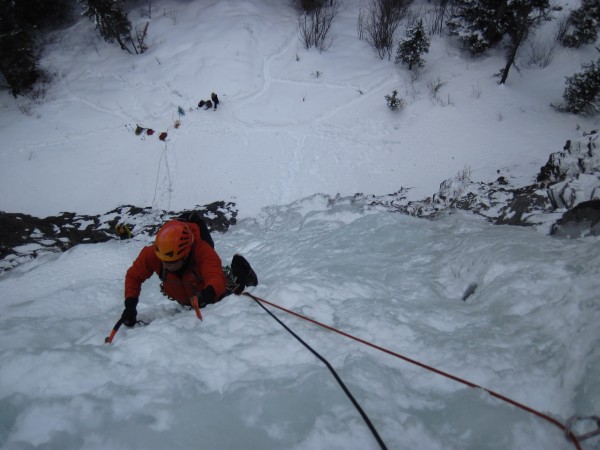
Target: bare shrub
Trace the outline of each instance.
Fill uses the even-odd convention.
[[[449,0],[436,0],[431,16],[430,26],[429,30],[430,34],[437,34],[442,35],[444,30],[447,17],[449,17],[450,3],[452,2]]]
[[[426,84],[433,104],[437,104],[443,107],[452,106],[454,105],[454,102],[448,93],[446,98],[440,97],[440,92],[443,86],[447,85],[447,82],[443,82],[438,76],[437,79],[428,81]]]
[[[152,4],[151,0],[148,0],[146,4],[140,9],[140,16],[143,18],[147,18],[151,19],[152,17]]]
[[[299,18],[299,30],[302,41],[307,50],[313,46],[321,51],[325,50],[327,43],[327,36],[339,8],[340,0],[328,0],[330,1],[320,3],[313,5],[312,9],[301,14]]]
[[[544,68],[548,66],[552,60],[554,55],[554,51],[558,41],[546,42],[540,42],[532,40],[529,42],[530,50],[530,54],[529,65],[534,65],[539,67]]]
[[[435,101],[437,101],[437,104],[441,105],[442,107],[453,106],[455,105],[454,101],[448,93],[446,99],[439,98]]]
[[[414,84],[420,79],[420,72],[419,68],[416,69],[410,72],[411,80],[411,84],[415,85]]]
[[[568,16],[561,16],[555,19],[556,27],[554,37],[555,42],[562,42],[568,31],[569,25]]]
[[[457,178],[461,181],[471,181],[472,170],[470,166],[469,165],[465,165],[463,169],[457,173]]]
[[[146,39],[149,25],[149,22],[145,22],[147,23],[142,27],[144,28],[136,27],[136,33],[137,47],[140,54],[145,52],[148,48],[146,43]]]
[[[27,116],[32,116],[33,114],[33,105],[31,101],[27,101],[27,102],[18,104],[18,107],[21,113]]]
[[[34,102],[38,103],[42,103],[42,102],[46,97],[48,88],[48,84],[46,83],[37,83],[33,88],[28,94],[28,95]]]
[[[362,6],[359,16],[359,37],[366,40],[375,50],[380,58],[383,59],[387,56],[388,60],[391,59],[391,55],[394,47],[394,34],[401,20],[406,14],[409,6],[412,0],[371,0],[370,5],[366,11]]]
[[[410,81],[405,81],[404,86],[405,95],[413,101],[417,101],[421,95],[420,86],[418,82],[417,84],[418,78],[418,71],[411,71],[410,74],[411,78]]]
[[[301,11],[308,12],[312,12],[314,9],[322,7],[323,5],[327,0],[296,0],[296,2]]]
[[[447,82],[442,82],[438,76],[436,80],[429,80],[426,84],[430,94],[430,97],[434,100],[438,101],[439,99],[439,92],[441,89]]]
[[[367,39],[365,37],[366,11],[362,2],[359,10],[359,14],[357,22],[357,30],[358,38],[361,40]]]
[[[174,10],[167,10],[166,8],[164,9],[163,10],[163,17],[167,17],[171,19],[173,25],[176,25],[177,23],[177,19],[176,14]]]

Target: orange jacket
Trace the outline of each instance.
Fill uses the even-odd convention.
[[[190,305],[190,298],[195,295],[199,295],[201,291],[209,285],[214,288],[217,301],[225,294],[226,284],[220,257],[208,243],[199,239],[199,230],[197,224],[187,224],[192,228],[195,238],[194,246],[184,267],[176,273],[163,270],[162,263],[155,254],[154,245],[144,247],[132,265],[127,272],[125,282],[125,298],[132,297],[139,297],[142,283],[156,273],[162,280],[161,288],[164,294],[184,305]]]

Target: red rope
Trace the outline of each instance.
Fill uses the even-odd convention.
[[[498,393],[471,382],[458,377],[402,355],[342,331],[290,310],[253,295],[247,292],[243,292],[243,294],[255,300],[269,305],[326,329],[391,355],[418,366],[473,388],[478,388],[483,390],[492,396],[546,420],[559,428],[564,432],[566,430],[576,449],[581,450],[577,437],[571,430],[567,430],[564,424],[553,418],[543,413]]]

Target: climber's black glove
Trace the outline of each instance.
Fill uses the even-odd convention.
[[[123,324],[128,327],[133,327],[137,322],[137,312],[136,307],[138,302],[138,298],[134,297],[130,297],[125,300],[124,305],[125,303],[125,308],[122,314],[121,319],[123,320]]]
[[[198,303],[200,308],[204,307],[208,304],[215,303],[217,302],[215,289],[210,285],[202,290],[198,296]]]

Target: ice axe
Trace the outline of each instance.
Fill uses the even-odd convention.
[[[190,300],[191,305],[195,311],[197,318],[201,321],[203,320],[202,315],[200,310],[197,296],[194,295]]]
[[[123,323],[125,319],[121,318],[116,322],[116,323],[110,333],[105,339],[105,344],[111,344],[116,334]],[[148,323],[137,319],[136,324],[141,324],[145,326],[149,324]]]
[[[116,323],[110,333],[110,335],[105,338],[105,344],[109,344],[113,342],[114,337],[123,323],[123,318],[120,318]]]

